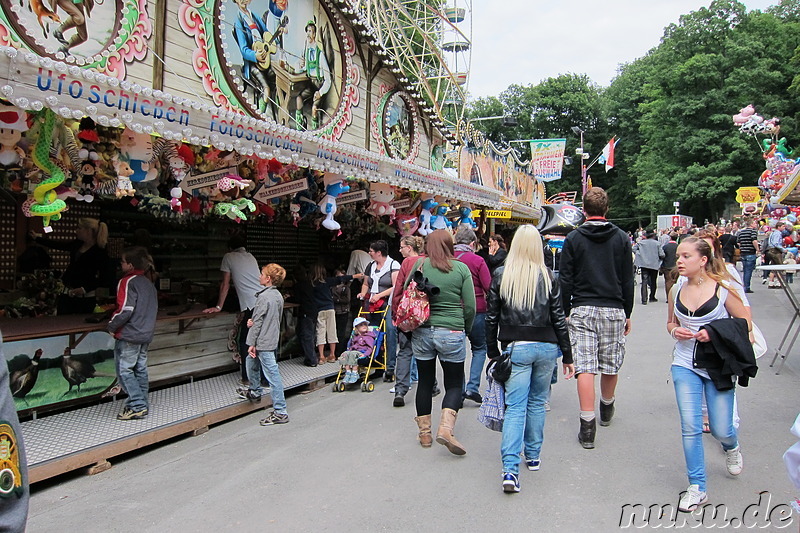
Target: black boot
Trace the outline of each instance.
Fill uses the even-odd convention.
[[[405,405],[404,396],[403,394],[397,393],[396,392],[393,402],[393,406],[396,407],[402,407]]]
[[[600,417],[600,426],[609,426],[615,412],[614,402],[608,405],[604,404],[601,400],[599,407]]]
[[[578,436],[579,443],[586,449],[593,449],[596,430],[596,419],[592,419],[591,421],[586,421],[580,418],[580,430]]]

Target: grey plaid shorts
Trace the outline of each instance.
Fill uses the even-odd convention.
[[[584,373],[617,375],[622,365],[625,353],[625,343],[624,330],[626,320],[624,310],[615,308],[588,306],[580,306],[572,309],[568,323],[576,374]]]

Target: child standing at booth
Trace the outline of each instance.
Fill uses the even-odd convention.
[[[271,386],[270,393],[274,410],[265,418],[259,421],[261,426],[289,423],[289,417],[287,412],[283,385],[276,359],[276,352],[279,341],[281,318],[283,310],[283,298],[277,287],[285,280],[286,272],[280,265],[272,263],[262,267],[259,282],[265,288],[257,294],[256,302],[252,317],[248,323],[250,329],[246,340],[248,347],[247,369],[250,386],[246,396],[252,401],[261,401],[260,369],[262,369]]]
[[[116,370],[120,384],[128,396],[124,410],[116,416],[118,420],[134,420],[144,418],[148,413],[149,378],[147,368],[147,354],[149,345],[153,338],[158,309],[157,292],[153,283],[145,274],[153,268],[153,260],[144,247],[134,247],[124,250],[121,259],[121,267],[123,274],[117,289],[117,309],[108,324],[107,329],[116,339],[114,350]]]

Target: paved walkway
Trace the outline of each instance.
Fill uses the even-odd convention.
[[[636,308],[618,393],[617,414],[610,428],[599,427],[595,450],[583,450],[577,442],[578,408],[574,382],[560,382],[554,389],[539,472],[521,472],[522,493],[511,495],[500,492],[499,436],[476,422],[476,406],[469,401],[461,412],[455,433],[468,450],[466,457],[451,456],[442,445],[423,450],[416,442],[413,402],[403,408],[392,408],[388,385],[379,382],[375,392],[332,393],[329,388],[289,397],[290,425],[260,428],[260,411],[223,424],[198,437],[185,437],[117,459],[111,470],[95,476],[69,475],[34,486],[28,531],[281,531],[292,532],[317,531],[618,531],[624,504],[677,505],[678,493],[687,486],[674,393],[668,380],[671,343],[665,329],[666,305],[663,301]],[[725,472],[725,456],[710,436],[705,437],[710,503],[727,505],[727,518],[741,517],[763,490],[773,495],[766,512],[800,494],[788,480],[781,456],[794,441],[788,430],[800,410],[800,348],[796,348],[779,377],[768,366],[772,354],[762,357],[760,373],[749,388],[739,390],[744,473],[732,479]],[[783,293],[758,285],[752,299],[754,314],[771,345],[776,344],[791,315]],[[800,520],[797,515],[787,531],[796,531]]]

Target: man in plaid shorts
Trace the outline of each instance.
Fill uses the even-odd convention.
[[[634,279],[631,244],[627,234],[605,219],[608,208],[608,196],[602,188],[593,187],[584,194],[583,208],[587,218],[586,222],[566,237],[561,255],[560,278],[564,310],[567,315],[576,373],[580,408],[580,431],[577,438],[585,449],[593,449],[596,429],[594,376],[600,372],[600,425],[609,426],[614,413],[615,391],[618,375],[625,353],[625,336],[630,332],[634,293]]]

